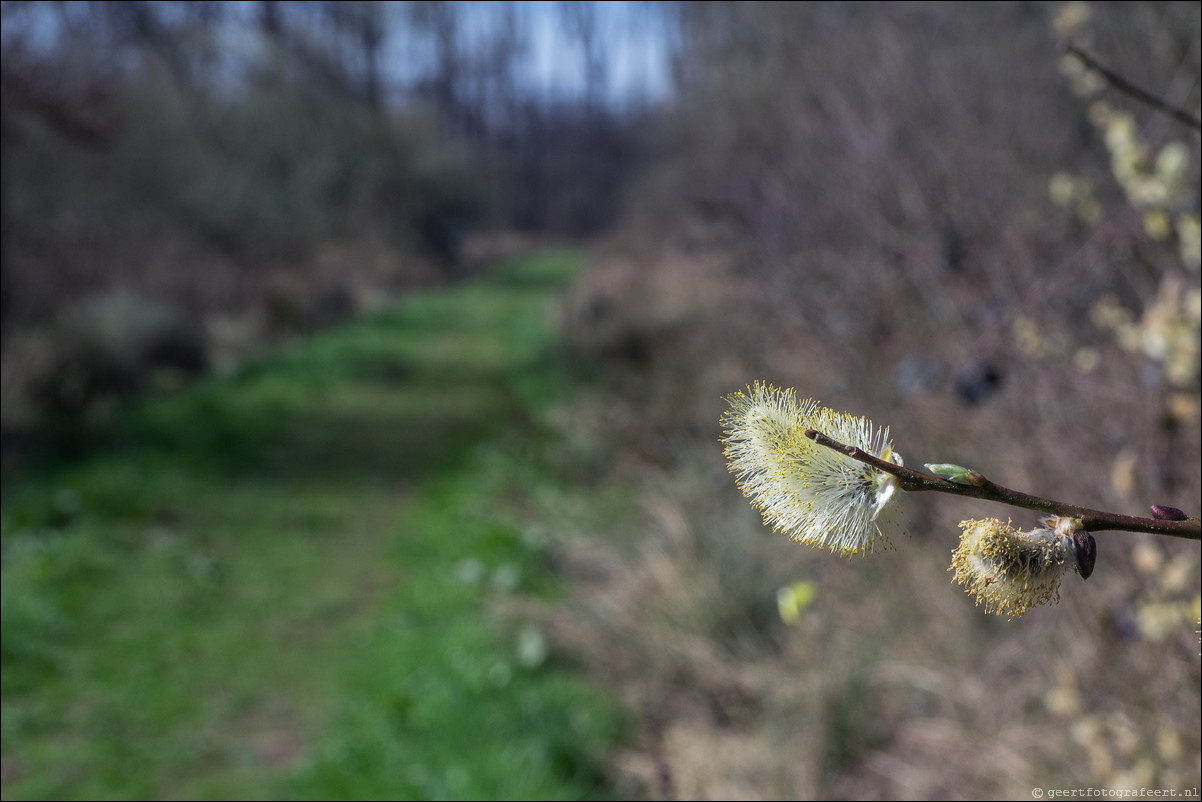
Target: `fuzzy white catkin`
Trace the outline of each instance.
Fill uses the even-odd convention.
[[[757,382],[744,391],[727,396],[729,407],[722,419],[724,445],[729,467],[743,491],[760,510],[766,523],[797,541],[845,555],[872,553],[890,545],[882,512],[898,487],[893,476],[810,440],[804,433],[809,428],[881,458],[901,465],[901,458],[893,452],[887,428],[877,429],[866,419],[828,409],[809,399],[798,402],[795,391]]]

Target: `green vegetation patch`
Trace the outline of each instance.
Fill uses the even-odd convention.
[[[544,457],[550,439],[540,420],[569,389],[547,320],[548,304],[579,265],[575,255],[559,253],[517,262],[451,290],[415,297],[170,399],[147,402],[122,414],[105,452],[5,481],[3,511],[3,788],[5,798],[266,798],[389,797],[578,798],[603,793],[597,766],[621,725],[616,707],[562,670],[535,623],[498,618],[489,603],[509,595],[557,593],[538,505],[571,492]]]

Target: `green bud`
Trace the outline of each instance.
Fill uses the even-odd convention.
[[[944,463],[935,463],[933,464],[925,464],[926,468],[934,474],[953,483],[964,485],[979,485],[979,474],[975,471],[956,464]]]

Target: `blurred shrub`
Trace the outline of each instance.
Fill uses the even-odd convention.
[[[95,297],[69,310],[63,315],[54,337],[53,358],[48,370],[36,383],[35,395],[40,400],[44,411],[59,415],[78,415],[105,401],[133,394],[152,385],[172,385],[204,371],[207,366],[205,341],[202,329],[171,304],[146,298],[128,291],[116,291],[106,295]]]

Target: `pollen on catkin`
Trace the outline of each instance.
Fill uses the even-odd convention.
[[[744,493],[761,512],[766,523],[794,540],[844,555],[872,553],[890,545],[882,512],[898,487],[896,477],[810,440],[803,433],[808,429],[818,430],[832,438],[899,465],[902,459],[892,449],[887,428],[877,429],[866,419],[831,410],[810,399],[799,401],[794,391],[758,382],[726,398],[729,406],[721,421],[726,455],[730,469]]]
[[[963,530],[959,546],[954,552],[950,570],[955,572],[953,581],[964,586],[967,592],[974,597],[978,605],[984,604],[986,612],[1018,618],[1035,606],[1059,601],[1060,581],[1066,570],[1075,563],[1072,536],[1049,528],[1039,528],[1025,533],[993,518],[981,520],[965,520],[960,525]]]

